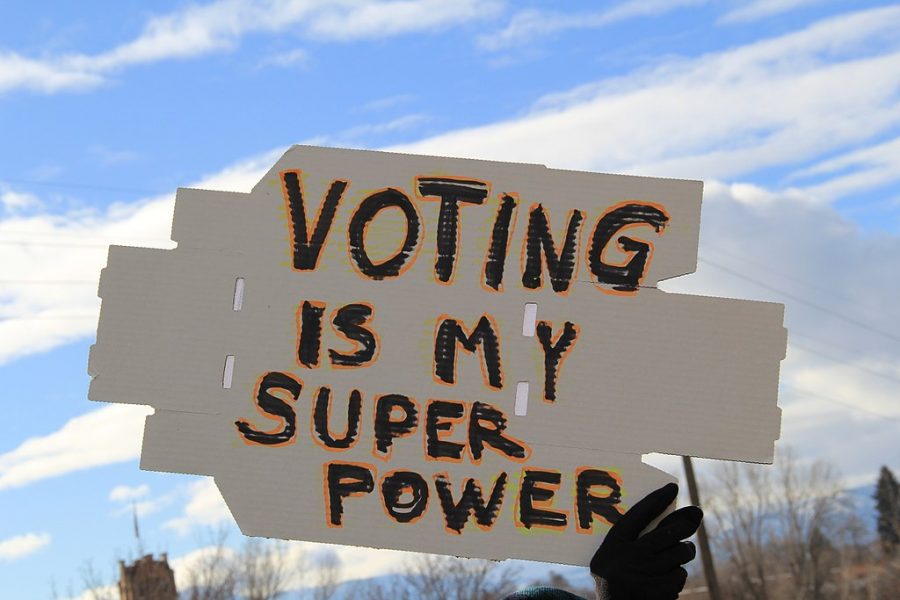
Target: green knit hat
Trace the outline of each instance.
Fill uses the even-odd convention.
[[[504,598],[504,600],[586,600],[581,597],[560,589],[540,586],[526,588]]]

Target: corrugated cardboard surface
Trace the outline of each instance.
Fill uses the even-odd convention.
[[[586,565],[607,526],[598,520],[591,535],[577,531],[573,521],[575,473],[582,466],[609,469],[622,479],[623,509],[671,477],[641,463],[641,453],[657,452],[770,463],[781,423],[777,399],[778,370],[786,346],[782,305],[663,293],[654,287],[659,280],[693,272],[696,264],[702,186],[697,182],[553,170],[540,166],[297,146],[288,151],[249,194],[183,189],[178,191],[173,228],[174,251],[113,247],[101,280],[102,314],[90,362],[92,400],[153,405],[145,430],[142,469],[213,475],[242,530],[248,534],[494,558],[521,558]],[[415,399],[423,413],[429,399],[487,402],[507,414],[509,435],[526,443],[532,452],[524,465],[488,448],[480,464],[437,461],[424,457],[424,418],[413,435],[395,440],[389,461],[374,455],[372,423],[376,396],[399,393]],[[347,225],[358,204],[369,194],[385,188],[401,189],[415,204],[424,230],[409,268],[396,278],[373,282],[356,272],[348,252]],[[400,469],[419,473],[432,485],[434,473],[447,473],[458,497],[465,477],[480,479],[486,495],[501,471],[509,478],[500,514],[488,532],[471,523],[459,534],[448,532],[433,485],[424,517],[413,523],[396,523],[383,509],[378,484],[383,474]],[[653,244],[650,263],[637,293],[613,296],[597,288],[584,258],[595,223],[607,209],[626,200],[663,205],[671,220],[660,235],[650,227],[632,227],[622,233]],[[546,278],[540,290],[525,289],[521,282],[521,251],[531,204],[545,207],[559,247],[571,209],[583,211],[575,280],[565,296],[552,291]],[[449,176],[486,182],[491,190],[484,204],[460,206],[458,259],[451,284],[434,280],[435,234],[440,202],[416,195],[416,176]],[[484,313],[491,317],[499,332],[503,387],[495,390],[483,382],[480,354],[458,350],[455,384],[437,383],[433,377],[434,332],[440,315],[450,315],[471,329]],[[311,231],[319,206],[333,179],[349,180],[315,271],[292,270],[290,232],[280,173],[301,169],[306,213]],[[262,431],[280,424],[256,410],[254,388],[259,377],[270,371],[288,372],[304,382],[297,403],[297,435],[291,445],[274,447],[246,444],[233,423],[243,419]],[[526,529],[516,524],[517,495],[522,468],[558,469],[563,481],[550,506],[569,512],[568,526],[560,530]],[[339,306],[362,301],[375,307],[369,325],[380,339],[378,359],[363,368],[330,368],[327,348],[349,353],[353,346],[333,333],[327,318]],[[538,338],[522,335],[524,306],[537,302],[537,320],[551,322],[556,334],[567,320],[579,326],[579,336],[560,369],[555,403],[541,400],[545,366]],[[329,461],[365,463],[377,472],[373,493],[345,499],[343,528],[326,526],[322,466]],[[326,450],[314,442],[310,422],[315,390],[326,385],[333,391],[332,429],[338,436],[346,427],[346,406],[351,389],[363,393],[360,440],[348,450]],[[503,291],[492,291],[480,285],[490,234],[502,192],[520,200],[506,260]],[[320,367],[308,369],[297,363],[297,309],[306,299],[327,305]],[[406,232],[396,209],[384,210],[371,224],[366,239],[373,256],[390,256]],[[517,382],[530,382],[527,415],[513,415]],[[225,356],[235,356],[231,389],[222,388]],[[246,283],[241,311],[232,309],[236,278]],[[466,426],[463,422],[446,438],[464,443]],[[612,251],[610,263],[629,259]]]

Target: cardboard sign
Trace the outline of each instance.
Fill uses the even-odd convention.
[[[672,477],[640,462],[642,453],[657,452],[770,463],[781,424],[776,391],[786,345],[782,305],[663,293],[656,282],[695,271],[702,185],[696,182],[553,170],[542,166],[297,146],[287,152],[249,194],[180,189],[177,194],[171,251],[112,246],[101,280],[102,313],[90,363],[92,400],[152,405],[156,412],[146,420],[141,467],[152,470],[212,475],[244,534],[501,559],[511,557],[585,565],[609,527],[628,506]]]

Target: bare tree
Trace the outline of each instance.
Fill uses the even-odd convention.
[[[95,568],[92,561],[88,560],[82,566],[79,570],[82,582],[84,592],[84,596],[90,600],[118,600],[118,594],[115,589],[115,586],[110,584],[108,580],[104,581],[104,579]]]
[[[340,558],[334,550],[324,550],[317,558],[315,562],[316,566],[315,575],[313,579],[313,596],[314,600],[330,600],[335,597],[338,588],[341,580],[342,566]]]
[[[731,589],[730,597],[742,600],[770,600],[772,594],[767,576],[773,572],[772,559],[766,548],[769,541],[769,525],[767,521],[770,517],[773,503],[770,472],[764,469],[750,468],[733,463],[725,463],[716,474],[715,494],[709,498],[705,507],[712,516],[716,525],[714,539],[715,543],[728,557],[735,585],[726,586]]]
[[[263,540],[256,538],[247,538],[241,551],[236,558],[236,575],[239,580],[243,599],[248,600],[275,600],[286,593],[288,577],[288,548],[286,543],[281,541]]]
[[[805,466],[787,449],[779,455],[775,467],[730,463],[722,466],[717,473],[714,493],[706,507],[713,518],[714,542],[727,557],[731,577],[726,579],[726,595],[739,600],[789,598],[801,600],[817,600],[842,596],[840,576],[843,552],[852,547],[855,528],[852,510],[841,491],[838,477],[833,467],[820,460]]]
[[[420,554],[406,561],[402,572],[376,580],[370,579],[358,582],[351,588],[350,597],[362,600],[492,600],[502,598],[516,589],[517,569],[505,564],[487,560],[459,558],[427,554]]]
[[[778,481],[776,504],[778,526],[776,535],[779,554],[792,577],[794,596],[799,600],[824,598],[824,588],[832,572],[838,565],[838,553],[836,548],[844,545],[848,533],[844,523],[848,516],[842,501],[842,492],[836,472],[831,465],[818,461],[805,468],[801,466],[792,453],[788,452],[779,462]]]
[[[195,562],[188,569],[186,575],[187,585],[189,589],[188,596],[189,600],[234,600],[236,596],[237,582],[237,571],[231,549],[226,546],[227,532],[223,527],[209,534],[206,544]]]
[[[413,598],[449,600],[490,600],[501,598],[515,590],[516,569],[494,561],[479,559],[467,559],[427,554],[423,554],[411,560],[408,564],[405,580]]]
[[[380,580],[368,579],[355,582],[352,586],[348,596],[355,599],[362,600],[417,600],[413,595],[412,589],[408,585],[403,576],[389,576],[388,578]]]

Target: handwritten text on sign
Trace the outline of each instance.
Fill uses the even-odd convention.
[[[141,469],[212,476],[242,531],[250,535],[498,559],[515,558],[587,565],[609,523],[635,499],[673,479],[640,460],[648,452],[770,463],[779,433],[778,376],[786,345],[782,305],[663,292],[657,283],[696,270],[702,188],[701,182],[569,171],[534,165],[295,145],[246,193],[181,188],[176,195],[171,250],[112,246],[100,281],[101,313],[89,366],[92,400],[153,406],[144,429]]]
[[[338,232],[331,231],[343,203],[354,206],[344,234],[350,265],[362,280],[379,281],[402,277],[418,258],[426,227],[417,202],[439,202],[432,275],[436,284],[453,285],[457,269],[472,267],[459,261],[461,210],[484,210],[491,224],[481,268],[480,285],[488,292],[502,293],[510,278],[527,291],[548,287],[564,297],[576,280],[579,261],[583,261],[596,288],[606,294],[635,295],[652,259],[653,243],[626,235],[626,231],[641,226],[661,234],[671,218],[662,204],[632,200],[615,204],[591,223],[579,208],[568,211],[562,236],[554,236],[550,211],[540,202],[523,209],[515,191],[502,191],[492,200],[490,182],[463,177],[421,176],[414,179],[414,195],[396,186],[369,192],[354,202],[344,201],[352,192],[349,180],[332,180],[314,218],[307,212],[302,171],[295,169],[280,172],[293,271],[309,272],[317,270],[323,250]],[[571,475],[573,507],[557,506],[553,499],[565,482],[561,471],[526,466],[532,452],[527,442],[514,436],[506,413],[492,403],[429,398],[423,402],[399,391],[373,397],[371,457],[389,463],[394,445],[419,436],[426,461],[481,464],[483,453],[492,451],[514,463],[527,463],[518,470],[518,490],[512,510],[517,528],[567,529],[571,517],[578,532],[590,533],[596,517],[609,525],[621,515],[622,479],[615,470],[582,466]],[[281,446],[295,443],[299,435],[295,406],[304,390],[303,370],[332,369],[336,378],[345,369],[365,369],[375,364],[381,351],[381,338],[373,320],[379,308],[362,300],[334,306],[310,296],[297,302],[295,372],[273,371],[259,375],[253,393],[256,408],[274,427],[264,428],[247,416],[235,420],[236,432],[248,445]],[[376,493],[388,518],[400,523],[417,522],[432,501],[440,504],[446,531],[460,535],[471,518],[484,531],[493,527],[513,486],[508,471],[496,473],[487,489],[475,477],[452,483],[448,472],[423,473],[395,468],[379,476],[376,465],[357,461],[328,460],[323,467],[324,513],[328,527],[344,526],[344,505],[348,498]],[[450,314],[435,314],[430,377],[439,385],[454,386],[456,382],[459,350],[478,355],[486,390],[502,390],[506,384],[501,337],[493,315],[488,310],[475,322],[466,322]],[[321,385],[311,392],[310,436],[323,450],[338,453],[354,448],[362,436],[364,390],[352,389],[340,416],[330,385]],[[557,402],[557,386],[567,357],[578,348],[580,325],[567,320],[559,324],[539,320],[535,326],[536,341],[543,356],[543,401]],[[382,244],[369,242],[369,228],[388,213],[402,226],[390,229],[396,239],[386,256]],[[527,227],[520,239],[520,270],[514,276],[505,272],[508,256],[517,243],[512,229],[519,209],[527,210]],[[338,340],[336,348],[324,339],[327,327]]]

